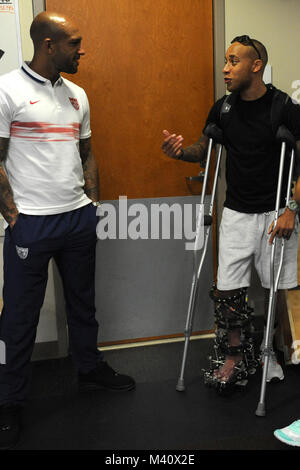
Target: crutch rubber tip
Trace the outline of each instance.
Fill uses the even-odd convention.
[[[264,403],[259,403],[255,413],[256,415],[257,416],[262,417],[266,415],[265,407]]]
[[[185,391],[184,379],[183,381],[183,379],[179,379],[176,387],[176,390],[181,392],[184,391]]]

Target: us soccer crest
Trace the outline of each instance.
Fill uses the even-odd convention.
[[[77,99],[75,98],[73,98],[69,97],[69,99],[74,108],[78,111],[79,109],[79,103]]]
[[[20,247],[16,245],[16,249],[18,256],[22,259],[26,259],[28,255],[29,251],[29,249],[27,248]]]

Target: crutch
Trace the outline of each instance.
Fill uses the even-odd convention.
[[[209,139],[206,164],[202,189],[200,206],[196,231],[196,235],[193,256],[193,275],[189,301],[188,312],[184,334],[185,338],[183,355],[182,359],[180,375],[177,384],[176,391],[185,391],[184,375],[190,336],[191,337],[196,297],[198,289],[199,279],[206,253],[210,231],[210,228],[212,224],[213,217],[212,217],[219,170],[223,145],[223,139],[222,130],[214,124],[211,123],[205,128],[204,133]],[[217,156],[214,181],[208,215],[204,215],[204,226],[205,228],[204,241],[202,253],[198,268],[197,267],[197,242],[200,234],[202,218],[201,218],[205,195],[211,158],[212,147],[214,143],[219,145]]]
[[[265,403],[265,399],[267,379],[267,374],[272,345],[271,346],[272,336],[271,332],[274,330],[276,298],[283,261],[285,242],[283,237],[281,241],[281,249],[277,274],[274,273],[274,263],[277,238],[276,235],[271,246],[270,269],[270,289],[267,320],[266,330],[263,348],[263,361],[264,365],[263,370],[261,386],[260,399],[255,414],[258,416],[265,416],[266,412]],[[286,151],[287,147],[291,149],[289,174],[288,179],[286,201],[289,201],[294,163],[294,156],[295,140],[293,136],[285,126],[280,126],[277,133],[276,138],[282,142],[277,190],[274,223],[274,227],[276,226],[279,215],[284,164]]]

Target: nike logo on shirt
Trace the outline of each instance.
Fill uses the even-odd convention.
[[[36,100],[38,101],[30,101],[30,105],[31,103],[32,105],[40,101],[41,100]]]

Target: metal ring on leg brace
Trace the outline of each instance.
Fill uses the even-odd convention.
[[[217,290],[214,284],[209,294],[216,305],[215,311],[216,333],[214,344],[214,349],[215,357],[209,357],[210,365],[209,369],[204,371],[204,383],[209,386],[214,387],[221,392],[231,389],[235,386],[245,386],[248,382],[248,375],[254,374],[259,363],[255,356],[254,344],[252,336],[253,328],[252,322],[253,316],[253,310],[248,306],[247,299],[247,288],[240,288],[235,295],[222,298],[217,295]],[[236,363],[232,375],[226,381],[216,376],[215,372],[223,366],[227,356],[242,356],[242,359]],[[230,346],[228,339],[228,332],[237,329],[241,329],[241,343],[237,346]]]

